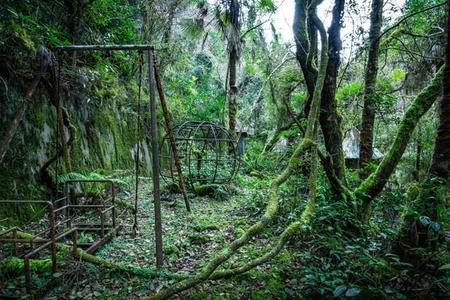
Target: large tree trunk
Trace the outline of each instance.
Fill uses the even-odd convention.
[[[324,139],[325,146],[327,151],[331,156],[332,167],[336,176],[341,182],[345,182],[345,163],[342,145],[343,138],[340,126],[340,120],[337,112],[335,95],[336,91],[336,81],[340,64],[340,52],[342,45],[340,38],[340,32],[345,0],[336,0],[333,10],[333,17],[331,25],[328,30],[329,54],[329,58],[324,87],[322,93],[321,105],[320,122]]]
[[[447,40],[445,61],[443,85],[443,96],[439,105],[439,123],[435,141],[435,145],[430,173],[443,178],[449,181],[450,169],[450,28],[450,0],[449,3],[449,7],[447,15],[448,17],[447,24]]]
[[[376,108],[376,82],[378,70],[379,44],[379,38],[381,29],[382,21],[383,0],[372,0],[371,22],[369,36],[369,46],[368,57],[365,74],[364,101],[364,106],[362,114],[360,141],[360,166],[364,167],[367,163],[371,161],[373,154],[373,130]]]
[[[336,92],[336,80],[340,62],[340,53],[341,48],[340,31],[345,0],[336,0],[333,10],[333,18],[332,23],[328,31],[329,39],[329,59],[324,87],[322,92],[320,122],[327,151],[331,156],[332,168],[332,172],[333,180],[337,178],[342,182],[345,182],[345,163],[342,145],[342,133],[340,129],[340,123],[336,108],[335,94]],[[315,31],[308,26],[306,18],[306,4],[302,1],[296,1],[296,9],[294,19],[294,34],[297,48],[296,57],[301,67],[308,92],[308,98],[305,104],[305,116],[309,111],[310,103],[317,75],[317,72],[311,65],[315,58],[317,51],[317,40]]]

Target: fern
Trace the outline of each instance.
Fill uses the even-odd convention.
[[[58,176],[57,181],[59,183],[63,183],[69,180],[83,180],[92,179],[80,173],[75,172],[71,172],[69,173],[62,174]]]

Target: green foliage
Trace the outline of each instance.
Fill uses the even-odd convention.
[[[263,9],[271,12],[275,11],[275,6],[272,0],[259,0],[258,3],[258,7],[259,9]]]
[[[361,95],[363,87],[363,82],[359,81],[354,81],[337,90],[336,99],[339,101],[351,100]]]
[[[192,120],[207,120],[217,122],[220,118],[223,106],[225,105],[225,95],[221,91],[221,87],[209,73],[209,63],[202,61],[198,66],[192,66],[191,71],[181,75],[171,70],[166,75],[171,79],[165,87],[167,95],[170,100],[170,109],[173,115],[179,117],[175,119],[175,123],[180,123],[185,116]]]
[[[137,41],[137,37],[134,18],[139,14],[136,6],[130,4],[128,0],[110,1],[112,0],[97,0],[92,2],[92,6],[87,9],[86,15],[92,31],[99,35],[98,40],[99,44],[122,44],[133,43]]]
[[[228,106],[226,80],[228,42],[223,35],[231,20],[224,1],[216,5],[215,20],[222,28],[213,28],[211,4],[206,1],[141,1],[113,0],[45,1],[6,1],[0,8],[0,57],[5,58],[0,78],[2,109],[0,132],[9,124],[35,71],[37,48],[75,43],[86,44],[135,44],[151,41],[155,46],[169,108],[175,124],[188,120],[207,120],[223,125]],[[408,204],[403,202],[405,189],[410,181],[417,153],[412,143],[398,168],[399,172],[373,206],[373,214],[369,224],[363,225],[355,216],[355,205],[331,194],[329,183],[321,169],[318,180],[317,213],[305,230],[271,262],[240,276],[210,286],[206,285],[184,296],[191,298],[278,298],[392,298],[423,297],[449,283],[449,257],[421,250],[424,257],[436,256],[439,260],[423,264],[427,272],[417,269],[393,251],[402,217],[416,221],[433,239],[441,238],[448,227],[448,187],[435,179],[429,183],[429,191]],[[275,11],[275,2],[270,0],[241,1],[241,34],[250,29],[244,37],[230,41],[241,43],[238,82],[238,114],[241,125],[250,129],[240,173],[231,186],[202,186],[194,183],[194,194],[189,194],[194,208],[192,215],[185,215],[180,196],[169,195],[176,203],[163,203],[165,261],[172,271],[187,272],[203,266],[216,250],[242,234],[262,214],[267,203],[267,191],[273,178],[281,172],[301,135],[297,124],[277,135],[290,141],[286,148],[261,155],[268,133],[291,122],[286,105],[300,116],[307,96],[305,83],[290,46],[283,43],[282,35],[272,23],[255,28]],[[141,108],[143,122],[140,136],[136,132],[139,55],[120,51],[109,53],[105,52],[62,54],[62,103],[68,112],[75,134],[71,155],[74,172],[63,173],[59,162],[57,184],[72,179],[112,179],[120,187],[123,198],[130,200],[134,193],[129,190],[134,182],[132,151],[139,140],[142,145],[142,175],[148,175],[150,158],[148,154],[148,94],[146,61],[144,67]],[[442,48],[443,8],[409,18],[386,42],[385,61],[380,68],[375,97],[377,112],[375,141],[377,149],[384,150],[391,142],[404,105],[426,79],[425,70],[441,56]],[[55,154],[54,108],[49,102],[47,77],[38,86],[37,92],[2,166],[0,185],[0,198],[45,199],[51,194],[36,180],[39,169]],[[269,251],[285,225],[298,219],[305,206],[310,168],[306,158],[299,160],[292,177],[279,190],[280,217],[274,223],[229,261],[225,268],[238,266]],[[59,294],[62,290],[53,291],[54,296],[64,298],[115,298],[140,297],[170,283],[164,279],[150,281],[131,276],[126,278],[88,265],[88,271],[75,287],[64,286],[68,294]],[[139,235],[135,238],[120,235],[96,254],[114,261],[125,261],[145,267],[153,264],[153,218],[148,218],[152,203],[152,190],[147,180],[141,180],[139,210]],[[342,81],[336,95],[343,129],[359,125],[365,61],[361,58],[348,57],[350,64],[339,77]],[[414,136],[422,147],[421,160],[422,176],[427,171],[433,149],[435,118],[431,111],[420,123],[421,131]],[[0,225],[19,224],[10,212],[25,220],[38,220],[44,213],[39,207],[0,209]],[[405,8],[406,13],[416,12],[439,1],[407,0]],[[107,185],[84,184],[79,187],[83,192],[101,196]],[[358,171],[346,173],[351,188],[360,183]],[[66,2],[76,6],[84,3],[79,16],[72,16]],[[93,241],[93,235],[80,234],[80,241]],[[53,181],[57,170],[53,163],[48,170]],[[435,216],[428,205],[439,201]],[[172,4],[175,8],[173,19],[166,19]],[[346,5],[351,13],[357,3],[351,3]],[[71,16],[77,25],[71,29]],[[186,12],[194,17],[185,19]],[[418,292],[408,291],[409,286]]]
[[[394,83],[396,83],[400,81],[405,79],[406,74],[404,70],[400,69],[395,69],[391,72],[390,76],[394,81]]]
[[[62,174],[58,176],[58,183],[62,186],[66,181],[71,180],[78,180],[82,181],[86,180],[87,182],[77,182],[69,185],[69,193],[77,193],[85,195],[88,197],[93,197],[103,199],[110,195],[111,191],[111,186],[109,182],[89,182],[91,180],[111,180],[115,186],[116,196],[121,197],[123,193],[121,191],[128,189],[131,185],[130,180],[125,180],[113,178],[104,175],[96,172],[92,172],[84,174],[74,172]],[[85,242],[92,242],[96,240],[91,234],[87,234],[81,233],[79,239]],[[126,195],[129,194],[125,192]],[[119,191],[119,194],[116,193]]]

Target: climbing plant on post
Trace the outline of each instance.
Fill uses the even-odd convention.
[[[229,58],[228,65],[228,84],[229,110],[228,115],[229,129],[234,136],[236,136],[237,101],[237,96],[238,90],[236,80],[237,82],[237,70],[240,52],[241,43],[240,32],[240,5],[238,0],[231,0],[227,9],[227,17],[229,23],[227,27],[227,34],[228,46],[227,46]]]
[[[153,187],[154,209],[154,217],[155,227],[154,225],[156,250],[155,249],[156,264],[159,269],[163,266],[163,252],[162,229],[161,211],[160,194],[160,187],[159,176],[160,172],[159,159],[158,126],[157,121],[156,100],[155,89],[156,91],[155,69],[154,64],[153,49],[148,49],[148,61],[149,83],[150,104],[151,122],[151,133],[152,155],[152,175]]]

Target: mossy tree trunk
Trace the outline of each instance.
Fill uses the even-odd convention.
[[[363,167],[372,160],[373,152],[373,131],[376,109],[376,83],[378,71],[378,63],[380,39],[379,40],[382,22],[383,0],[372,0],[371,10],[371,14],[370,18],[371,22],[369,34],[369,45],[368,56],[365,73],[364,100],[360,132],[360,154],[359,159],[360,167]]]
[[[312,68],[310,63],[316,55],[314,50],[317,46],[317,38],[315,37],[316,33],[307,22],[307,7],[310,1],[306,1],[296,0],[293,27],[294,36],[296,44],[296,57],[302,71],[308,93],[304,108],[304,116],[308,115],[314,91],[317,74],[316,70]]]
[[[415,167],[413,174],[413,176],[414,180],[419,181],[420,179],[421,164],[422,148],[422,132],[420,122],[418,125],[416,141],[416,154],[414,167]]]
[[[375,171],[357,187],[354,194],[361,202],[361,213],[364,218],[368,216],[370,205],[374,198],[377,197],[384,187],[399,162],[420,119],[430,108],[440,94],[441,90],[443,71],[442,67],[435,75],[431,81],[415,98],[406,112],[399,126],[394,142]]]
[[[228,121],[229,125],[229,129],[233,136],[236,136],[237,110],[237,92],[238,90],[236,85],[237,63],[238,57],[237,52],[234,48],[229,55],[229,85],[228,89],[229,105],[228,110],[229,108],[229,116]]]
[[[342,145],[342,133],[340,129],[340,122],[336,107],[336,99],[335,99],[337,75],[340,63],[340,51],[342,47],[340,37],[340,32],[345,0],[339,0],[335,2],[333,10],[333,17],[331,25],[328,31],[328,51],[329,59],[326,74],[324,87],[322,93],[320,119],[320,123],[324,138],[325,146],[330,157],[332,175],[342,182],[345,182],[345,163]],[[315,79],[317,75],[317,70],[312,66],[317,52],[317,40],[315,31],[311,31],[310,26],[305,18],[307,8],[311,1],[304,3],[301,1],[296,1],[296,12],[294,18],[294,32],[297,50],[296,56],[302,70],[307,88],[309,97],[312,97],[314,91]],[[310,99],[308,98],[305,105],[305,114],[307,114],[310,106]],[[339,192],[333,188],[334,191],[337,195]]]
[[[240,22],[239,18],[240,12],[240,5],[238,0],[231,0],[227,11],[230,24],[228,27],[228,33],[227,37],[228,41],[228,52],[229,56],[228,67],[229,68],[228,73],[228,105],[228,126],[233,136],[236,136],[237,110],[237,96],[238,90],[237,83],[237,70],[239,58],[240,46]]]
[[[340,51],[342,48],[342,43],[340,37],[341,26],[345,3],[345,0],[336,0],[333,10],[333,16],[331,25],[328,30],[329,56],[329,60],[326,74],[324,87],[322,93],[321,105],[320,122],[324,139],[325,147],[331,158],[331,165],[335,175],[340,181],[345,183],[345,165],[344,154],[342,145],[343,139],[340,123],[340,118],[337,111],[335,93],[336,95],[336,86],[338,71],[340,64]]]
[[[96,266],[112,270],[121,273],[126,273],[147,278],[166,277],[172,279],[181,279],[186,277],[182,275],[146,268],[142,268],[122,263],[114,263],[97,256],[90,254],[79,248],[77,248],[77,255],[84,261],[96,265]],[[2,261],[1,266],[5,268],[0,271],[8,271],[9,268],[12,271],[23,272],[23,260],[16,257],[13,257],[9,260]],[[43,272],[51,269],[51,261],[47,259],[40,260],[32,260],[31,267],[35,269],[37,268]],[[64,255],[73,250],[72,246],[62,243],[56,243],[56,249],[58,253]],[[25,240],[43,241],[43,239],[34,237],[33,235],[28,233],[19,231],[17,234],[18,238]]]

